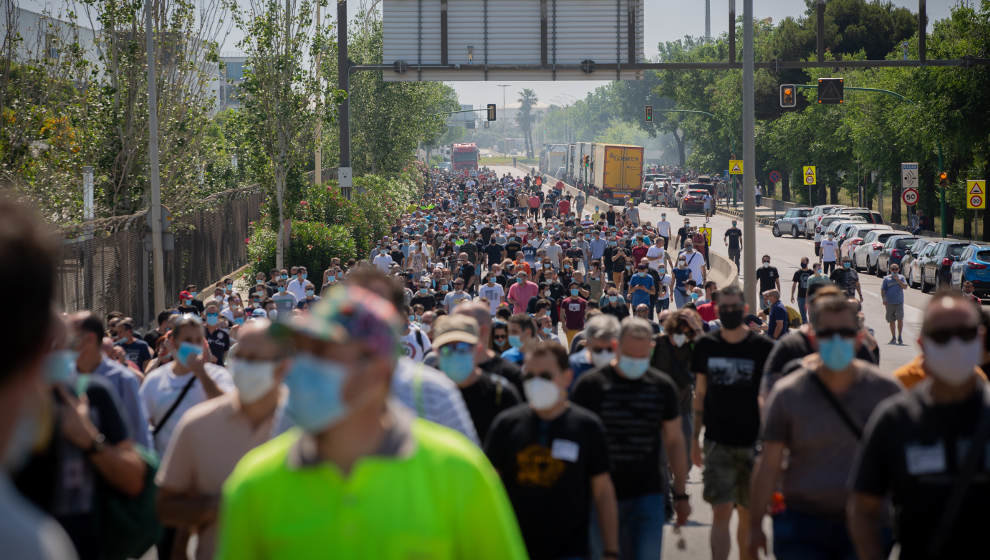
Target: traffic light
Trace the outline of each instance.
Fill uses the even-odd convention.
[[[496,121],[496,105],[492,103],[487,104],[487,121]]]
[[[780,87],[780,105],[784,108],[796,107],[796,87],[792,84],[782,84]]]
[[[649,122],[653,122],[653,109],[652,105],[646,105],[645,108],[645,121],[649,123]]]
[[[948,175],[946,171],[942,171],[939,175],[939,183],[942,188],[947,188],[949,183],[948,179]]]
[[[818,104],[842,104],[844,95],[844,78],[818,78]]]

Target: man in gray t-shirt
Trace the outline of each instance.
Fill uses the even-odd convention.
[[[811,313],[817,352],[805,358],[798,370],[777,382],[768,396],[762,430],[763,451],[754,469],[750,493],[750,550],[755,558],[757,548],[767,549],[761,520],[780,481],[787,506],[774,503],[774,554],[781,559],[812,557],[825,551],[831,557],[842,558],[856,556],[845,526],[845,506],[848,495],[849,474],[859,447],[862,430],[875,407],[883,400],[902,390],[896,382],[884,376],[870,363],[854,359],[860,337],[855,306],[838,294],[815,299]]]

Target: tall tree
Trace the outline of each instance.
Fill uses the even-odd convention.
[[[532,89],[526,88],[520,91],[520,96],[518,100],[520,103],[520,109],[516,117],[517,121],[522,129],[526,142],[527,158],[534,158],[534,149],[532,137],[532,128],[534,120],[533,108],[538,100],[536,93]]]

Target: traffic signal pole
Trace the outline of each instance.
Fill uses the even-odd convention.
[[[743,161],[743,196],[744,204],[743,223],[744,227],[743,238],[744,294],[752,313],[758,312],[759,302],[757,295],[755,272],[756,268],[756,258],[755,181],[755,121],[753,8],[753,0],[743,0],[743,101],[742,107]]]

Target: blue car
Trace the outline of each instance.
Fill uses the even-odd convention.
[[[977,297],[984,298],[990,293],[990,245],[983,245],[971,244],[964,249],[957,260],[951,264],[951,286],[957,289],[961,289],[963,283],[968,281],[973,283]]]

